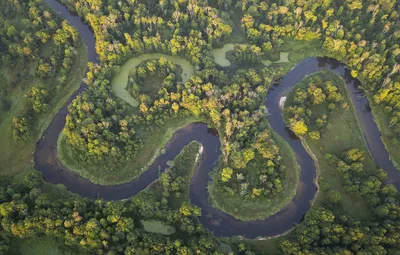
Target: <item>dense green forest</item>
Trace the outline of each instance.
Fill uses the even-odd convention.
[[[267,119],[268,111],[264,103],[268,93],[299,61],[308,57],[321,56],[334,58],[346,64],[352,77],[359,79],[392,162],[400,167],[400,4],[395,0],[216,0],[107,0],[59,0],[91,27],[95,38],[99,63],[87,63],[87,53],[78,31],[41,0],[0,0],[0,243],[0,254],[24,254],[23,247],[44,244],[44,250],[67,254],[343,254],[373,255],[400,254],[400,196],[384,169],[378,167],[369,151],[344,81],[338,75],[328,71],[321,71],[306,77],[287,93],[283,114],[285,123],[299,138],[316,165],[318,190],[312,206],[302,222],[283,235],[267,239],[218,238],[200,223],[201,209],[190,202],[189,186],[201,158],[202,147],[197,141],[188,144],[151,185],[135,196],[121,201],[85,198],[69,192],[64,186],[47,183],[32,163],[35,145],[53,117],[83,79],[87,90],[81,93],[69,104],[66,123],[58,142],[59,160],[71,170],[97,184],[111,185],[128,183],[147,170],[156,157],[166,153],[164,146],[176,131],[192,122],[203,122],[217,131],[221,145],[221,156],[208,184],[209,204],[241,221],[262,220],[278,212],[295,198],[300,173],[295,154],[286,141],[273,130]],[[188,60],[192,66],[182,66],[167,57],[149,58],[129,70],[125,92],[138,104],[134,106],[114,93],[112,83],[127,61],[146,53],[159,53]],[[237,43],[225,56],[230,65],[220,66],[213,50],[229,43]],[[187,76],[186,69],[193,69],[195,74]]]

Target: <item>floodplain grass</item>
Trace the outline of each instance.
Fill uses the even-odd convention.
[[[233,197],[229,197],[223,194],[219,187],[217,182],[213,181],[209,183],[209,202],[216,208],[231,215],[237,219],[244,221],[258,220],[262,220],[278,212],[283,208],[290,203],[296,194],[296,189],[298,184],[300,172],[300,167],[298,164],[294,153],[287,142],[270,128],[272,136],[272,138],[280,149],[280,155],[282,155],[282,165],[285,166],[285,179],[282,180],[283,191],[269,199],[262,199],[258,198],[254,199],[250,198],[246,200],[238,194]],[[264,160],[256,157],[256,158],[249,162],[246,168],[250,174],[250,179],[254,179],[257,178],[257,169],[263,168],[262,167]],[[215,179],[219,178],[219,176],[215,176],[218,171],[213,174]]]
[[[32,130],[32,137],[27,141],[15,141],[12,134],[12,121],[13,117],[25,113],[27,105],[27,98],[24,96],[31,87],[39,82],[37,79],[27,80],[22,83],[17,85],[7,96],[11,103],[10,110],[1,114],[0,133],[0,175],[13,175],[25,170],[31,165],[36,143],[55,115],[64,104],[69,97],[80,85],[85,72],[88,58],[85,44],[81,41],[77,49],[78,53],[74,61],[71,69],[69,73],[69,78],[64,86],[59,89],[54,88],[58,84],[57,77],[45,80],[44,84],[49,90],[53,90],[55,94],[50,98],[48,110],[46,112],[33,116],[34,120]]]
[[[219,42],[217,45],[222,46],[227,43],[239,43],[237,44],[245,43],[247,42],[246,37],[246,32],[242,25],[241,21],[241,17],[243,17],[243,13],[240,7],[235,7],[230,11],[232,23],[232,32],[230,37],[223,41],[223,43]]]
[[[316,198],[315,202],[316,206],[323,205],[328,190],[335,190],[341,194],[340,206],[334,209],[344,212],[360,220],[370,219],[371,215],[369,207],[361,196],[347,192],[342,184],[342,179],[339,173],[334,166],[328,163],[324,156],[327,152],[334,155],[340,155],[345,151],[352,148],[359,148],[363,153],[365,158],[364,163],[365,171],[373,172],[377,169],[366,144],[357,116],[344,80],[336,74],[327,70],[322,70],[306,77],[295,86],[289,93],[285,105],[290,106],[296,89],[301,87],[306,88],[310,78],[317,75],[322,77],[324,81],[329,80],[333,82],[339,89],[344,98],[343,103],[347,103],[349,109],[343,110],[340,105],[329,114],[326,102],[320,105],[314,105],[310,108],[313,114],[318,113],[328,113],[328,119],[327,126],[321,129],[321,137],[318,141],[304,136],[302,141],[305,142],[305,147],[309,147],[310,151],[316,158],[318,162],[319,168],[317,172],[320,191]],[[309,130],[318,130],[313,124],[309,124]],[[288,124],[288,117],[285,113],[285,120]]]
[[[39,236],[37,237],[31,237],[23,239],[13,238],[11,239],[10,248],[10,255],[73,255],[77,254],[84,255],[90,255],[86,251],[77,247],[72,247],[63,245],[62,242],[60,242],[51,237],[47,236]]]
[[[190,201],[190,183],[197,166],[198,166],[201,157],[200,150],[202,146],[199,142],[194,140],[185,146],[183,148],[179,154],[170,162],[167,172],[174,172],[187,181],[188,184],[186,188],[182,191],[180,196],[178,197],[173,196],[168,199],[168,204],[171,208],[176,209],[180,208],[181,204],[186,201]],[[150,185],[145,189],[138,194],[138,196],[148,193],[152,194],[157,197],[162,198],[162,187],[158,178]]]
[[[66,167],[92,182],[103,185],[113,185],[126,183],[138,177],[141,173],[145,172],[162,152],[163,147],[172,139],[175,132],[189,124],[195,122],[206,122],[202,118],[190,116],[166,120],[163,126],[149,131],[147,126],[137,127],[137,134],[139,139],[143,141],[143,145],[133,159],[128,161],[124,162],[122,166],[111,169],[106,168],[103,163],[95,164],[85,164],[79,160],[78,152],[73,148],[67,144],[66,137],[61,133],[58,139],[58,156],[61,163]]]

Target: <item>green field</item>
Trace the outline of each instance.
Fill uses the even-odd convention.
[[[53,239],[49,237],[42,237],[40,238],[17,239],[13,241],[11,246],[13,246],[15,254],[24,255],[62,255],[67,254],[59,246],[57,242]]]
[[[284,43],[277,47],[275,47],[264,54],[266,59],[272,61],[279,61],[281,58],[280,54],[285,52],[289,53],[287,57],[289,61],[293,63],[297,63],[304,59],[308,57],[325,56],[329,53],[325,52],[321,45],[320,41],[312,41],[310,42],[300,41],[289,38]]]
[[[222,240],[229,244],[233,247],[237,248],[240,244],[244,244],[246,248],[250,248],[253,251],[258,255],[271,255],[280,254],[279,251],[279,242],[285,239],[282,237],[275,237],[277,238],[273,238],[265,240],[252,240],[248,239],[230,238],[222,238]]]
[[[46,236],[42,236],[40,237],[32,237],[24,239],[12,239],[10,243],[10,255],[73,255],[77,254],[84,255],[88,253],[83,250],[76,247],[69,247],[65,246],[60,242],[50,237]]]
[[[34,117],[32,137],[29,141],[18,142],[13,139],[12,132],[12,121],[14,116],[18,116],[26,111],[27,103],[27,98],[24,96],[30,88],[38,82],[38,80],[27,80],[17,86],[7,95],[7,99],[11,102],[11,107],[9,111],[0,113],[0,163],[1,161],[0,172],[1,175],[13,175],[22,171],[31,165],[36,142],[49,124],[55,115],[68,98],[80,85],[86,69],[87,59],[87,54],[85,45],[82,41],[78,49],[78,53],[74,63],[70,71],[67,83],[61,88],[54,91],[55,95],[50,98],[48,110]],[[45,87],[48,88],[54,87],[58,84],[57,77],[45,80]],[[13,73],[13,70],[4,70],[4,72]]]

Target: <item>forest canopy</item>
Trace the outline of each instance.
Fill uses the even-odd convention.
[[[163,154],[164,139],[181,127],[175,123],[203,122],[217,131],[221,144],[221,156],[212,174],[208,193],[212,205],[238,219],[249,220],[262,219],[281,210],[294,196],[299,180],[294,152],[274,131],[267,119],[266,97],[299,60],[308,57],[322,56],[337,59],[348,67],[350,76],[359,80],[382,133],[382,138],[393,162],[399,167],[400,125],[400,3],[395,0],[276,0],[270,1],[248,0],[118,0],[59,0],[90,27],[96,40],[95,48],[99,58],[98,63],[89,63],[84,81],[85,91],[76,96],[68,106],[68,112],[58,149],[63,162],[92,182],[111,185],[127,183],[147,170],[149,162],[140,162],[144,152],[150,159]],[[157,181],[137,195],[124,201],[111,201],[83,198],[45,182],[39,172],[30,163],[20,169],[21,174],[0,180],[0,254],[11,254],[11,239],[47,235],[77,254],[266,254],[271,246],[276,254],[396,254],[400,249],[400,205],[398,192],[384,170],[370,163],[363,139],[361,147],[356,144],[340,151],[328,152],[321,145],[319,151],[309,151],[316,163],[327,162],[341,190],[326,188],[322,179],[320,195],[325,201],[316,203],[292,231],[276,239],[252,242],[235,239],[219,239],[201,224],[202,209],[189,202],[190,181],[200,157],[201,146],[195,142],[187,145],[167,169],[161,169]],[[73,68],[81,46],[80,36],[77,30],[42,1],[14,0],[0,0],[0,120],[12,109],[13,101],[10,97],[22,83],[30,85],[23,94],[26,103],[9,124],[14,139],[22,145],[40,136],[35,128],[45,114],[49,114],[62,90],[73,75]],[[348,112],[352,109],[335,75],[322,72],[303,81],[293,88],[291,101],[283,109],[286,125],[307,145],[324,141],[325,132],[339,111]],[[139,103],[137,107],[130,105],[114,93],[111,82],[127,61],[146,53],[160,53],[185,59],[193,66],[194,74],[182,80],[183,68],[166,57],[149,59],[130,69],[124,89]],[[343,201],[355,197],[368,209],[368,217],[355,217],[342,208]],[[219,66],[212,51],[228,43],[237,43],[225,57],[231,62],[231,66]],[[175,229],[170,235],[147,231],[143,224],[145,220],[160,222]],[[135,168],[129,175],[115,176],[119,169]],[[275,61],[276,54],[287,52],[288,60]],[[153,136],[159,140],[156,146],[150,142]],[[256,205],[270,206],[267,211]],[[286,202],[284,206],[270,201]],[[232,205],[223,207],[223,201]],[[256,208],[252,213],[246,208]]]

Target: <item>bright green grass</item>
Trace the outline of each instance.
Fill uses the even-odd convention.
[[[225,196],[216,184],[216,182],[211,182],[209,186],[209,198],[210,202],[214,207],[231,215],[238,219],[245,221],[264,219],[276,213],[289,203],[292,200],[296,193],[297,184],[299,179],[300,168],[297,162],[293,151],[284,139],[272,131],[272,138],[280,149],[280,155],[282,155],[282,164],[286,167],[285,170],[286,179],[282,180],[283,187],[283,191],[273,198],[264,200],[254,199],[244,200],[241,196],[229,197]],[[258,178],[257,174],[257,170],[263,162],[258,162],[256,158],[247,165],[248,172],[252,175],[250,179]]]
[[[227,43],[229,44],[224,44],[222,48],[215,48],[212,50],[212,54],[214,57],[214,62],[223,67],[227,67],[231,65],[231,64],[230,60],[226,57],[226,53],[234,50],[235,43]],[[239,44],[242,45],[247,45],[245,44]]]
[[[321,188],[316,200],[316,205],[322,205],[325,199],[325,192],[330,189],[337,191],[341,194],[342,200],[337,210],[341,210],[359,219],[366,219],[371,216],[369,208],[365,202],[360,196],[348,193],[342,185],[340,173],[330,164],[324,158],[324,154],[328,153],[336,155],[340,155],[342,152],[352,148],[358,148],[362,150],[365,156],[364,165],[366,171],[374,171],[376,167],[366,145],[355,111],[344,82],[341,77],[332,72],[324,70],[313,74],[304,78],[296,87],[289,92],[287,100],[285,104],[289,106],[293,99],[295,88],[306,87],[308,79],[314,75],[318,75],[322,76],[324,80],[331,80],[340,89],[345,101],[349,106],[348,110],[337,107],[332,113],[328,115],[328,125],[321,130],[321,139],[315,140],[305,137],[304,141],[316,158],[319,166],[318,172],[320,188]],[[322,104],[310,107],[313,113],[322,112],[328,113],[326,105]],[[309,130],[318,130],[313,125],[309,125]],[[285,116],[286,121],[288,116]]]
[[[194,117],[184,117],[186,118],[173,119],[167,120],[162,127],[149,131],[147,127],[137,127],[137,134],[140,140],[144,141],[144,145],[133,159],[124,163],[121,167],[112,169],[107,169],[101,164],[96,164],[84,165],[79,161],[75,160],[78,159],[77,152],[66,143],[65,135],[60,135],[58,142],[58,156],[63,165],[76,172],[85,178],[95,183],[106,185],[114,185],[128,182],[137,177],[148,169],[148,168],[160,154],[165,145],[173,136],[176,131],[190,123],[195,122],[202,121],[202,119]]]
[[[62,255],[66,254],[59,248],[58,244],[54,239],[47,237],[43,237],[41,238],[18,239],[14,239],[12,242],[11,247],[16,254],[23,255]]]
[[[271,61],[272,60],[264,60],[260,61],[266,66],[268,66],[271,65],[273,63],[285,63],[289,62],[288,58],[289,54],[288,52],[280,52],[278,56],[278,58],[276,61],[275,59]]]
[[[223,67],[228,67],[232,64],[230,59],[227,55],[228,52],[232,52],[236,43],[226,43],[228,44],[224,44],[222,48],[216,48],[212,49],[212,54],[214,57],[214,62]],[[289,53],[287,52],[280,52],[276,51],[277,55],[272,58],[268,58],[271,56],[267,54],[266,60],[262,60],[261,62],[264,66],[268,66],[274,63],[285,63],[289,62]],[[246,43],[240,43],[242,44],[237,44],[240,45],[249,45]]]
[[[18,142],[13,139],[12,134],[12,121],[13,117],[25,112],[27,101],[24,96],[31,87],[39,81],[36,80],[28,80],[22,84],[18,84],[6,97],[11,103],[11,109],[1,115],[0,132],[0,175],[13,175],[22,171],[32,164],[32,155],[34,151],[36,142],[37,141],[52,119],[70,95],[79,87],[86,68],[87,56],[85,45],[81,42],[77,50],[78,54],[70,72],[68,81],[60,90],[56,91],[55,96],[51,97],[49,104],[49,108],[45,113],[35,116],[33,135],[29,141],[23,142]],[[54,87],[57,83],[55,79],[45,80],[45,87]]]
[[[164,235],[170,235],[176,232],[176,229],[173,227],[164,223],[164,222],[157,220],[141,220],[140,222],[142,223],[143,227],[146,232],[156,233]]]

